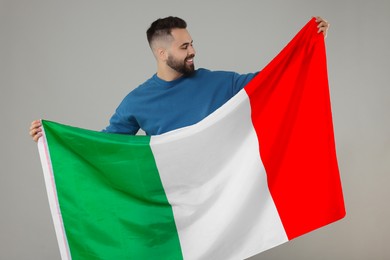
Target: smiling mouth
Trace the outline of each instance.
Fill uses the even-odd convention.
[[[195,55],[191,55],[191,56],[185,59],[185,60],[187,63],[191,63],[192,65],[194,56]]]
[[[188,58],[184,61],[188,64],[192,64],[191,65],[194,63],[193,58],[193,57],[189,58]]]

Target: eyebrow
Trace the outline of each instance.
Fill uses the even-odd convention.
[[[182,45],[179,46],[181,47],[187,47],[188,45],[193,43],[193,39],[191,42],[187,42],[182,44]]]

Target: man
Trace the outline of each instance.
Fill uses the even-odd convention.
[[[147,38],[151,49],[156,59],[157,65],[157,73],[127,95],[118,107],[110,120],[110,125],[103,131],[113,133],[130,134],[135,135],[140,128],[144,130],[147,135],[158,135],[179,128],[195,124],[216,110],[237,93],[257,74],[255,73],[241,75],[233,72],[219,71],[211,71],[204,69],[195,69],[194,63],[195,51],[192,38],[186,28],[186,22],[178,17],[167,17],[153,22],[147,32]],[[41,124],[38,119],[31,123],[30,134],[35,142],[42,136]],[[318,33],[323,33],[325,38],[330,24],[320,17],[315,17],[318,24]]]

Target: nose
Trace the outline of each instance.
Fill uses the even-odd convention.
[[[193,46],[194,45],[190,45],[188,48],[188,53],[190,57],[191,54],[191,56],[196,54],[196,52]]]

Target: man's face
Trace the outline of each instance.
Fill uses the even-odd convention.
[[[187,75],[191,74],[195,69],[193,58],[195,57],[195,50],[193,47],[193,41],[190,35],[186,29],[173,29],[171,33],[173,37],[172,43],[168,51],[168,57],[166,62],[169,67],[182,74]]]

